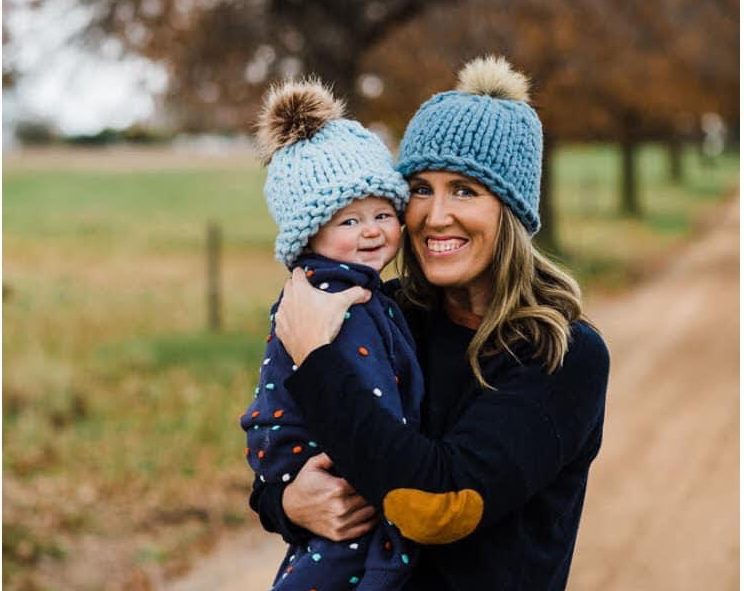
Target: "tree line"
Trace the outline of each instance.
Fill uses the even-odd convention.
[[[546,138],[543,208],[545,242],[553,244],[550,164],[555,145],[562,141],[597,140],[618,142],[622,148],[621,213],[640,216],[635,166],[636,147],[643,141],[664,141],[669,145],[670,171],[679,176],[680,142],[698,137],[700,115],[713,111],[738,128],[739,110],[739,4],[734,0],[664,0],[573,0],[567,3],[544,0],[243,0],[78,0],[92,7],[94,17],[84,34],[87,44],[115,37],[126,49],[166,65],[170,81],[164,104],[175,125],[187,132],[251,130],[260,97],[270,82],[286,77],[313,73],[334,84],[337,93],[348,98],[352,113],[367,122],[382,121],[398,137],[417,106],[434,92],[453,88],[455,72],[470,58],[488,53],[502,54],[532,77],[534,103],[544,123]]]

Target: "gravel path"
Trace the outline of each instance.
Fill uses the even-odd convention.
[[[739,589],[739,443],[739,209],[737,200],[729,204],[721,221],[706,235],[687,248],[653,280],[617,299],[589,303],[589,313],[606,337],[613,357],[603,449],[593,468],[569,586],[570,591],[679,591],[705,589]],[[283,553],[283,545],[277,537],[251,530],[228,536],[207,556],[184,577],[165,586],[166,591],[266,591]]]

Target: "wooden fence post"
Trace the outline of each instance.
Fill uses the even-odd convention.
[[[208,327],[210,331],[217,332],[221,331],[221,296],[220,273],[222,233],[220,228],[217,224],[210,222],[207,226],[207,295],[208,317]]]

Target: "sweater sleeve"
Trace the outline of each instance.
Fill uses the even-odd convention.
[[[259,516],[262,527],[268,532],[277,533],[289,544],[302,545],[314,534],[291,522],[284,511],[282,503],[282,497],[287,483],[262,483],[256,476],[249,502],[251,507]]]
[[[607,371],[604,345],[593,355],[586,355],[587,347],[575,347],[582,355],[568,355],[563,368],[549,377],[537,364],[514,365],[502,372],[495,384],[496,391],[482,391],[464,412],[450,431],[441,440],[432,440],[400,423],[393,421],[363,394],[353,369],[346,364],[331,343],[314,351],[285,384],[305,414],[308,426],[353,487],[372,504],[382,508],[387,519],[399,527],[404,536],[421,543],[449,543],[465,537],[479,527],[493,524],[524,503],[534,494],[549,483],[578,451],[577,447],[595,428],[602,415]],[[574,384],[581,389],[583,410],[566,412],[566,425],[557,424],[565,414],[554,413],[546,402],[560,396],[560,390]],[[597,381],[575,379],[584,371],[598,376]],[[563,430],[582,431],[563,438]]]

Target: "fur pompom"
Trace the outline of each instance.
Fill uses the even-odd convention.
[[[343,117],[345,107],[343,102],[335,98],[329,89],[318,80],[311,79],[302,81],[287,81],[271,88],[265,96],[263,107],[259,115],[257,126],[257,139],[259,152],[264,162],[268,163],[276,151],[300,140],[310,138],[324,125],[329,121]]]
[[[511,65],[502,57],[486,56],[486,57],[474,59],[464,66],[458,75],[458,91],[474,94],[487,95],[494,98],[529,102],[529,80],[525,75],[512,69]]]

